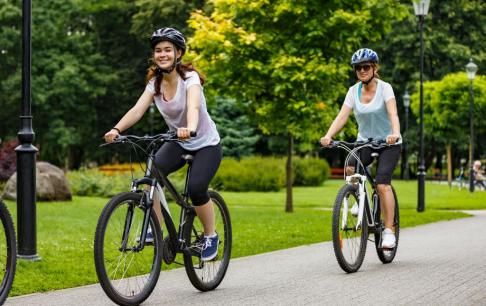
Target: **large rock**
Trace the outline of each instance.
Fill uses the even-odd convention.
[[[69,184],[63,171],[59,168],[46,162],[36,162],[36,199],[40,201],[58,201],[71,200],[72,196]],[[3,192],[2,197],[6,199],[16,200],[17,182],[17,176],[15,172],[9,179],[6,184]]]

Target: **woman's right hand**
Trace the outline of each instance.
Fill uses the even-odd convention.
[[[119,133],[116,129],[111,129],[111,130],[107,132],[104,136],[105,141],[109,143],[113,142],[120,134]]]
[[[332,140],[333,139],[329,136],[327,135],[323,137],[320,140],[320,144],[324,147],[325,147],[329,146]]]

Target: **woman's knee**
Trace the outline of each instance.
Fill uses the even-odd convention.
[[[189,180],[188,189],[188,194],[192,201],[192,204],[196,206],[202,205],[208,202],[209,200],[208,186],[209,185],[204,182],[193,180],[194,181]]]
[[[392,191],[391,186],[392,185],[386,184],[377,184],[377,189],[380,194],[385,194]]]

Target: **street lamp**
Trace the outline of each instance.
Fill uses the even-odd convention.
[[[408,161],[407,150],[407,143],[404,138],[403,141],[403,169],[404,174],[403,178],[407,180],[409,179]],[[407,90],[406,90],[404,95],[403,96],[403,103],[405,110],[405,124],[404,131],[408,131],[408,120],[410,101],[410,96]]]
[[[423,132],[424,128],[423,107],[423,75],[424,57],[423,34],[423,30],[424,20],[429,8],[430,0],[414,0],[413,3],[415,15],[419,17],[420,46],[420,126],[419,130],[420,146],[419,154],[418,179],[418,202],[417,211],[422,213],[425,209],[424,197],[425,189],[425,176],[424,153],[424,136]]]
[[[22,97],[21,102],[20,129],[17,135],[21,144],[15,149],[17,156],[17,218],[18,256],[19,258],[33,261],[40,260],[36,250],[36,183],[35,179],[36,167],[36,154],[38,150],[33,144],[35,134],[32,128],[31,101],[31,0],[23,0],[22,13]]]
[[[473,121],[473,116],[474,100],[473,83],[478,67],[470,58],[470,60],[466,67],[467,76],[470,81],[470,100],[469,107],[470,129],[470,148],[469,152],[470,170],[470,175],[469,173],[470,180],[470,184],[469,188],[470,192],[474,192],[474,186],[473,163],[474,144]]]

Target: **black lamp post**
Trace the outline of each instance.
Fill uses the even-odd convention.
[[[476,73],[478,69],[477,65],[470,59],[469,63],[465,66],[468,78],[470,81],[470,99],[469,108],[470,130],[470,148],[469,152],[470,172],[469,176],[470,180],[470,184],[469,189],[470,192],[474,192],[474,181],[473,168],[474,160],[473,162],[474,144],[474,133],[473,126],[474,104],[474,100],[473,83]]]
[[[419,0],[421,1],[414,0],[413,3],[415,13],[419,18],[420,44],[420,126],[419,130],[420,146],[419,156],[418,177],[418,202],[417,211],[422,213],[425,209],[425,203],[424,199],[425,189],[425,176],[424,153],[424,136],[423,129],[424,131],[423,106],[423,75],[424,57],[423,34],[423,30],[424,20],[429,8],[430,0]]]
[[[20,144],[15,150],[17,154],[17,211],[18,253],[18,257],[23,259],[32,260],[39,260],[40,258],[36,252],[36,182],[35,178],[36,170],[36,158],[37,148],[32,144],[35,136],[32,127],[31,102],[31,14],[31,0],[23,0],[22,15],[22,99],[21,103],[20,128],[18,133],[18,137]]]
[[[407,143],[405,139],[403,139],[403,171],[404,173],[403,178],[407,180],[409,179],[408,160]],[[405,122],[404,131],[408,131],[408,118],[409,114],[410,98],[408,91],[405,91],[405,93],[403,96],[403,103],[405,110]]]

